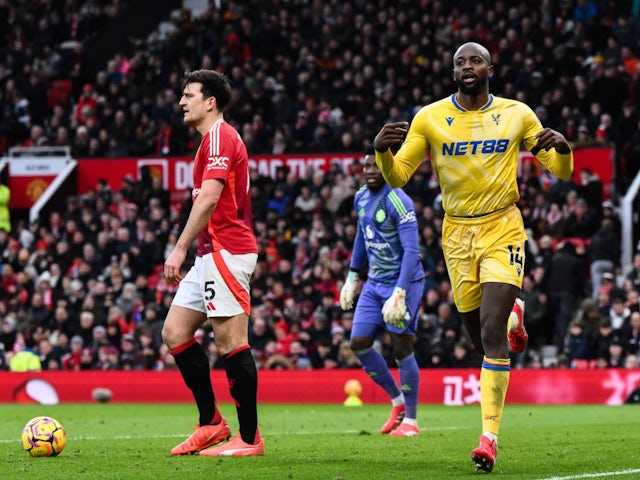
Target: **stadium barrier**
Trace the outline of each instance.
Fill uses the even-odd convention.
[[[191,188],[193,163],[191,156],[170,156],[172,157],[150,158],[126,157],[117,159],[109,158],[77,158],[74,170],[77,172],[73,194],[81,195],[94,188],[99,180],[105,180],[113,191],[121,190],[123,178],[130,177],[139,181],[143,168],[147,169],[152,177],[159,177],[163,179],[163,187],[172,194],[181,193]],[[11,209],[30,209],[68,165],[68,152],[63,151],[59,157],[59,152],[49,152],[53,147],[32,148],[14,148],[11,155],[0,158],[0,167],[4,161],[8,166],[8,185],[12,193],[10,203]],[[307,154],[302,153],[282,155],[250,155],[249,166],[256,169],[260,174],[274,178],[279,168],[284,167],[297,176],[303,177],[310,171],[327,170],[336,163],[344,172],[349,172],[355,162],[362,157],[362,153],[329,153]],[[605,198],[609,196],[609,187],[613,175],[612,148],[582,148],[574,151],[574,181],[579,185],[581,169],[588,168],[602,180],[605,191]],[[520,163],[533,162],[537,172],[541,171],[540,166],[527,150],[520,151]],[[52,196],[55,188],[47,196]]]
[[[95,388],[111,389],[113,402],[192,402],[192,396],[185,386],[178,371],[88,371],[75,372],[50,372],[30,373],[0,372],[0,403],[36,403],[49,404],[93,401],[92,393]],[[520,404],[597,404],[620,405],[640,383],[640,369],[571,370],[567,369],[513,369],[506,402]],[[387,399],[381,388],[371,382],[362,370],[339,370],[290,371],[259,371],[259,403],[343,403],[346,398],[344,387],[347,380],[358,379],[364,388],[360,397],[364,403],[388,403]],[[479,369],[423,369],[421,373],[419,401],[423,403],[451,405],[478,404],[480,397]],[[223,402],[231,402],[224,370],[214,370],[211,374],[217,398]]]

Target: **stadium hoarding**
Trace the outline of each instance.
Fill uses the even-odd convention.
[[[142,166],[148,166],[151,176],[160,176],[163,180],[164,188],[173,193],[183,191],[191,187],[192,175],[192,157],[176,157],[142,158],[131,157],[123,158],[104,158],[78,159],[78,193],[82,194],[96,186],[98,180],[105,179],[113,190],[120,190],[124,176],[131,176],[135,179],[139,179]],[[251,155],[249,161],[250,168],[255,168],[260,174],[274,178],[279,167],[283,167],[300,177],[304,177],[310,172],[329,169],[332,164],[337,164],[346,172],[362,155],[355,153],[322,154],[260,155]],[[586,148],[574,151],[574,181],[580,183],[579,172],[584,168],[588,168],[599,176],[606,189],[613,175],[612,148]],[[523,150],[520,155],[521,162],[531,161],[533,158],[529,152]]]
[[[0,372],[0,403],[54,403],[93,402],[92,391],[99,388],[112,390],[112,402],[169,402],[174,403],[193,402],[191,392],[186,388],[178,371],[87,371],[74,372]],[[558,405],[589,404],[620,405],[640,383],[640,369],[513,369],[506,401],[513,404],[553,404]],[[366,404],[386,404],[389,400],[380,388],[368,380],[366,374],[360,369],[327,370],[259,371],[258,399],[262,403],[343,403],[345,399],[344,386],[348,380],[358,379],[364,387],[360,398]],[[420,403],[450,405],[478,404],[480,400],[479,369],[421,369]],[[231,402],[224,370],[214,370],[211,375],[217,398],[224,402]]]
[[[140,179],[140,169],[144,166],[149,168],[151,176],[160,176],[163,180],[164,188],[172,192],[179,192],[191,188],[192,178],[192,157],[143,158],[127,157],[128,158],[109,159],[101,158],[79,159],[78,166],[78,193],[83,193],[95,187],[99,179],[105,179],[113,190],[120,190],[124,176],[132,176],[136,180]],[[334,163],[339,164],[345,171],[358,158],[353,154],[302,154],[276,156],[272,155],[258,156],[251,156],[249,160],[249,168],[256,169],[260,174],[275,178],[278,168],[285,167],[300,177],[306,176],[309,171],[326,170]]]

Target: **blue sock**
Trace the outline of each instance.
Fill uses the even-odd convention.
[[[360,360],[365,371],[373,381],[381,386],[391,399],[398,397],[402,393],[390,371],[386,364],[385,360],[379,352],[372,348],[354,351]]]
[[[404,358],[396,360],[399,368],[399,374],[402,391],[404,395],[406,408],[405,413],[405,418],[412,419],[416,419],[417,411],[418,394],[419,386],[419,369],[413,352]]]

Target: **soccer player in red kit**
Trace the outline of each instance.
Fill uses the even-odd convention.
[[[229,82],[225,76],[214,70],[185,71],[181,84],[182,94],[179,104],[183,111],[185,123],[195,128],[203,137],[194,161],[193,178],[193,204],[189,217],[173,251],[165,261],[164,274],[169,283],[179,286],[162,329],[162,336],[173,356],[186,384],[193,394],[199,413],[199,422],[194,434],[170,451],[172,455],[199,453],[204,456],[243,456],[264,455],[264,442],[259,432],[257,417],[257,372],[248,341],[248,326],[250,311],[249,283],[257,261],[257,242],[253,231],[249,185],[248,155],[244,143],[236,130],[224,120],[223,113],[231,94]],[[217,347],[224,358],[230,393],[235,401],[240,432],[230,442],[223,443],[231,437],[230,428],[218,408],[211,382],[208,360],[201,346],[194,338],[194,333],[207,319],[211,322]],[[197,238],[197,253],[194,265],[183,278],[181,271],[188,249]]]

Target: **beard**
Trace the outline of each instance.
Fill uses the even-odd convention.
[[[473,84],[469,85],[463,82],[461,77],[456,79],[456,83],[460,92],[466,95],[476,96],[484,91],[487,84],[488,78],[486,77],[476,77],[476,80]]]

